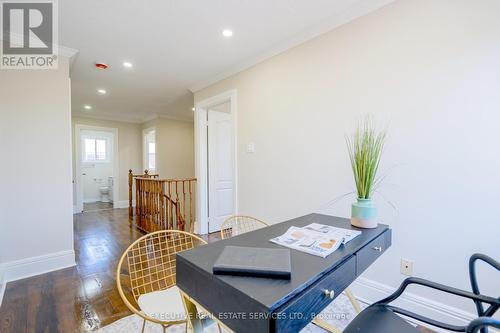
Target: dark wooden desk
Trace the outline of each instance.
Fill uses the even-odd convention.
[[[391,229],[386,225],[380,225],[374,229],[358,229],[351,226],[348,219],[316,214],[311,214],[217,242],[177,254],[177,286],[193,300],[211,313],[225,325],[237,333],[255,332],[297,332],[304,327],[333,300],[324,292],[334,290],[334,298],[347,287],[391,245]],[[283,234],[291,226],[304,226],[313,222],[345,228],[362,230],[362,234],[326,258],[318,257],[291,249],[292,276],[291,281],[272,279],[214,275],[212,271],[213,264],[225,246],[230,245],[276,248],[281,246],[269,242],[270,238]],[[193,319],[192,324],[197,332],[202,324],[198,321]],[[194,307],[188,301],[187,307]]]

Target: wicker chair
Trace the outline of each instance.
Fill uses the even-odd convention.
[[[264,222],[253,217],[247,216],[231,216],[224,221],[221,227],[221,238],[223,239],[246,233],[247,232],[259,229],[268,226],[268,224]]]
[[[130,245],[119,260],[117,271],[117,285],[120,296],[128,308],[143,319],[142,333],[144,331],[146,320],[155,323],[162,325],[164,333],[170,325],[186,323],[186,333],[188,324],[181,294],[176,285],[176,264],[175,257],[176,253],[193,248],[198,245],[207,244],[204,240],[197,236],[183,231],[171,230],[163,230],[147,234]],[[132,304],[125,294],[124,289],[129,289],[137,306]]]

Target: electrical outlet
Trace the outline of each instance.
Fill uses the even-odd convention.
[[[410,259],[401,258],[401,262],[400,269],[401,274],[408,276],[412,276],[413,272],[413,261],[409,260]]]

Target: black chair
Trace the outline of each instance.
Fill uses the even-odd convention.
[[[479,260],[483,261],[500,271],[500,263],[485,255],[481,254],[474,254],[469,261],[469,272],[472,289],[472,293],[419,278],[412,277],[405,279],[399,288],[390,296],[380,301],[375,303],[364,310],[349,324],[343,332],[346,333],[421,333],[420,331],[397,314],[399,314],[439,328],[445,329],[456,332],[479,333],[488,333],[488,327],[500,328],[500,321],[493,318],[492,317],[500,306],[500,297],[496,298],[481,295],[478,286],[476,274],[476,262]],[[434,320],[398,307],[393,306],[389,304],[398,298],[405,290],[407,286],[412,284],[420,285],[430,288],[473,300],[476,306],[479,318],[474,320],[466,326],[453,325]],[[483,304],[489,305],[487,309],[484,309]]]

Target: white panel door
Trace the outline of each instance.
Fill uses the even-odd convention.
[[[219,112],[210,110],[208,113],[208,159],[209,213],[209,232],[219,231],[224,220],[234,213],[234,177],[233,138],[232,117],[230,113]]]

